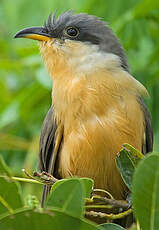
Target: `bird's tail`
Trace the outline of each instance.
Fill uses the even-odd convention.
[[[43,208],[46,200],[50,192],[51,188],[52,187],[48,185],[44,185],[42,194],[41,203],[41,207]]]
[[[119,219],[113,222],[114,223],[115,223],[127,229],[128,228],[134,223],[135,223],[135,219],[133,215],[133,213],[132,213],[127,216],[121,219]]]

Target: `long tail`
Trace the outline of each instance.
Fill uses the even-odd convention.
[[[44,185],[42,194],[41,203],[41,207],[43,208],[46,200],[50,192],[51,188],[52,187],[48,185]]]

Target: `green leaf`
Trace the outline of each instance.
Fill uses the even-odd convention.
[[[122,178],[129,189],[131,190],[132,181],[132,177],[134,172],[135,167],[131,159],[130,158],[129,153],[126,149],[122,149],[119,154],[119,155],[116,159],[116,163],[117,167],[119,170],[121,174]]]
[[[74,178],[70,178],[72,179],[64,179],[56,183],[55,184],[52,189],[52,192],[48,198],[47,203],[46,201],[46,206],[59,208],[63,211],[74,216],[80,217],[83,213],[83,207],[84,203],[85,191],[83,185],[83,184],[80,179]]]
[[[23,206],[23,204],[21,194],[21,189],[19,183],[15,182],[13,182],[10,178],[12,175],[11,171],[5,163],[2,157],[0,155],[0,214],[1,214],[8,211],[11,213],[13,213],[13,209],[14,210]]]
[[[93,187],[94,184],[92,179],[88,178],[81,178],[78,180],[80,180],[84,188],[85,192],[85,197],[83,198],[90,198]]]
[[[159,155],[157,154],[151,154],[141,161],[138,166],[134,175],[133,182],[132,190],[134,209],[137,220],[138,219],[141,226],[143,230],[154,230],[159,229],[159,194],[158,196],[159,188]]]
[[[108,223],[104,224],[99,225],[104,228],[102,229],[111,230],[124,230],[124,228],[116,224]]]
[[[139,150],[135,149],[132,145],[126,143],[122,145],[124,146],[123,147],[127,150],[128,150],[129,154],[132,158],[134,162],[134,163],[138,163],[138,161],[136,162],[135,160],[143,159],[144,157],[144,156]]]
[[[94,183],[92,179],[88,178],[72,178],[75,179],[81,180],[79,181],[82,183],[84,191],[85,191],[85,198],[90,198],[91,193],[93,188]],[[67,180],[71,180],[69,179],[62,179],[58,181],[53,185],[52,190],[54,190],[58,185],[63,183]]]
[[[117,168],[118,168],[125,183],[131,191],[132,179],[134,171],[140,160],[144,158],[144,156],[140,151],[136,149],[132,146],[126,143],[127,144],[123,144],[123,147],[119,153],[116,159]]]
[[[10,229],[19,230],[19,229],[24,230],[32,229],[37,230],[45,230],[43,229],[51,230],[55,229],[59,230],[63,229],[68,230],[72,229],[75,230],[102,230],[102,228],[86,220],[70,216],[62,212],[55,210],[49,210],[45,213],[41,213],[37,211],[31,210],[22,210],[13,215],[4,217],[0,222],[0,229],[6,230]]]
[[[8,212],[13,213],[15,209],[22,207],[23,205],[21,194],[21,190],[19,184],[12,181],[11,179],[7,178],[0,178],[0,214],[5,213],[3,212]]]

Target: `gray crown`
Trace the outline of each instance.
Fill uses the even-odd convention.
[[[45,31],[50,34],[50,36],[59,38],[63,40],[67,38],[68,39],[80,41],[85,42],[89,42],[93,44],[99,45],[100,50],[104,51],[102,52],[112,53],[120,57],[121,62],[121,66],[127,71],[129,71],[129,69],[126,56],[124,50],[121,45],[118,38],[115,35],[112,31],[107,25],[106,23],[99,18],[95,16],[86,14],[85,13],[75,14],[71,11],[66,11],[57,18],[56,17],[56,13],[52,15],[50,15],[44,26],[44,31]],[[73,38],[67,37],[67,36],[64,32],[64,30],[69,27],[75,27],[79,30],[79,34],[77,37]]]

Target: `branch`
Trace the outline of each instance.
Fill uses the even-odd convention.
[[[10,206],[6,200],[5,201],[1,195],[0,197],[0,204],[1,202],[3,206],[7,208],[10,214],[13,214],[14,212],[14,211],[11,206]]]
[[[53,185],[54,183],[58,181],[59,180],[55,178],[55,177],[48,173],[44,171],[41,173],[35,172],[34,171],[33,176],[38,178],[39,180],[45,184],[49,185]]]
[[[1,175],[0,174],[0,178],[9,179],[15,181],[26,182],[40,184],[45,184],[37,180],[33,179],[24,178],[18,177],[12,177]]]
[[[57,179],[50,174],[46,173],[48,172],[37,173],[39,172],[35,172],[34,171],[33,176],[28,173],[25,169],[21,169],[28,178],[17,177],[4,175],[0,175],[1,178],[9,179],[15,181],[26,182],[39,184],[46,185],[52,185],[59,180]]]
[[[100,212],[90,211],[86,211],[85,214],[86,218],[87,217],[101,218],[113,220],[118,219],[120,219],[126,216],[127,216],[132,213],[132,209],[131,208],[129,209],[128,210],[118,214],[108,214]]]
[[[111,205],[111,206],[120,208],[127,209],[129,208],[129,203],[127,201],[123,200],[107,199],[109,198],[98,196],[94,196],[92,197],[93,201],[95,201],[97,203],[101,203],[107,205]]]

